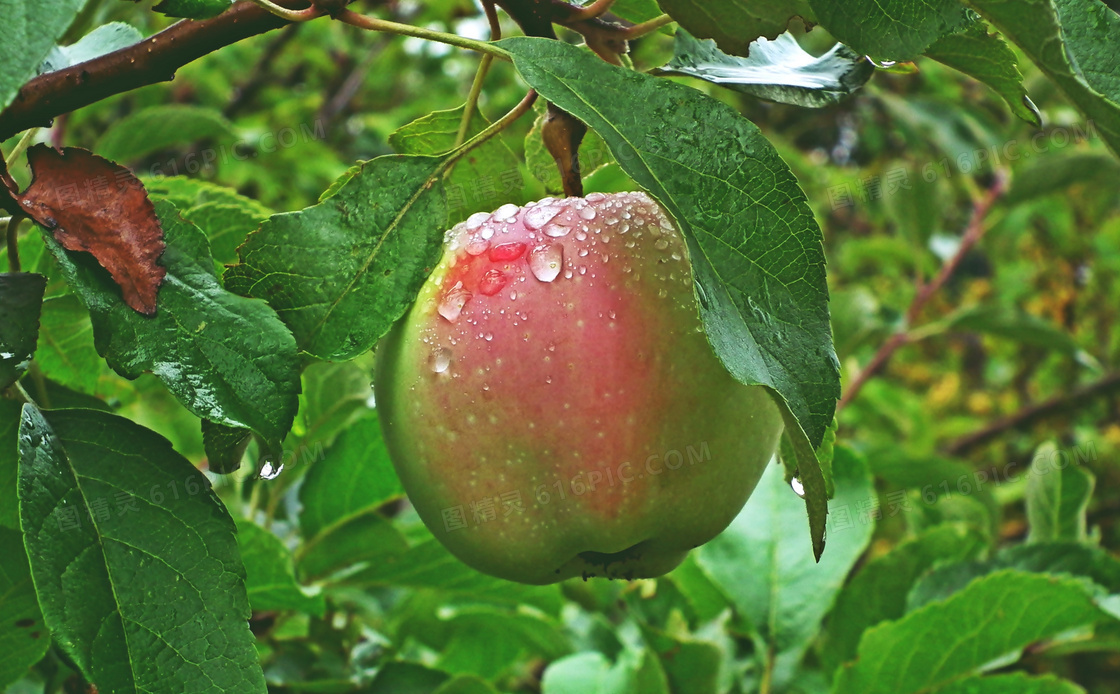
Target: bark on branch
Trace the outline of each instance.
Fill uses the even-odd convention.
[[[49,126],[54,118],[114,95],[173,78],[178,68],[216,50],[249,37],[284,26],[288,23],[247,0],[241,0],[221,15],[207,20],[183,20],[136,44],[89,61],[37,77],[22,87],[12,104],[0,116],[0,140],[4,140],[19,132],[35,126]],[[306,8],[309,3],[304,0],[277,0],[277,4],[293,9]]]

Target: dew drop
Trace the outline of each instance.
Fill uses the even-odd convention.
[[[429,358],[429,364],[432,372],[437,374],[446,372],[450,366],[452,354],[450,350],[443,347],[433,350]]]
[[[543,233],[548,236],[556,238],[565,236],[570,233],[571,228],[557,223],[550,223],[543,229]]]
[[[544,204],[532,207],[525,212],[523,219],[525,226],[534,230],[540,230],[560,213],[560,208],[556,206]]]
[[[482,238],[488,240],[492,238],[494,234],[494,227],[487,225],[480,230],[480,234]]]
[[[494,262],[498,262],[514,260],[523,255],[526,249],[526,244],[521,242],[509,242],[494,246],[489,249],[489,259]]]
[[[498,208],[494,213],[494,218],[499,221],[510,222],[516,221],[515,220],[520,208],[516,205],[509,203],[507,203]]]
[[[579,209],[579,215],[582,219],[590,221],[596,218],[596,212],[593,207],[586,206]]]
[[[587,195],[585,199],[589,202],[598,202],[606,199],[607,195],[600,193],[592,193]]]
[[[496,269],[490,269],[483,274],[479,284],[479,292],[486,296],[492,296],[498,293],[508,282],[508,277],[503,273]]]
[[[660,250],[664,250],[668,248],[669,244],[667,240],[663,238],[659,238],[654,245],[656,249]]]
[[[578,231],[575,237],[578,241],[582,241],[586,240],[587,236],[587,234],[583,231]]]
[[[475,230],[482,226],[483,223],[489,219],[490,213],[480,212],[471,215],[466,221],[465,225],[468,230]]]
[[[474,235],[469,240],[466,246],[466,252],[472,256],[479,256],[486,252],[490,246],[490,241],[480,235]]]
[[[563,247],[557,244],[542,244],[535,247],[529,254],[528,262],[530,269],[535,277],[542,282],[553,282],[561,271],[563,260]]]
[[[589,253],[588,249],[584,248],[581,248],[577,253],[579,257],[586,257]]]
[[[578,271],[580,275],[585,275],[587,271],[587,270],[586,266],[579,266]]]
[[[462,288],[461,281],[445,294],[437,308],[438,313],[446,320],[453,323],[457,321],[463,308],[473,295],[470,292]]]
[[[262,463],[259,472],[259,478],[266,480],[273,480],[282,472],[284,467],[283,463],[276,465],[269,459],[265,458],[260,462]]]
[[[489,332],[487,332],[483,337],[488,342],[493,340],[493,334]]]

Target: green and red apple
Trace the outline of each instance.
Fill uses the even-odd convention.
[[[493,213],[478,213],[446,233],[444,255],[411,309],[380,345],[375,383],[377,405],[391,458],[413,505],[437,538],[460,560],[482,572],[523,583],[545,584],[573,577],[639,578],[661,575],[678,565],[688,552],[721,532],[742,508],[775,451],[782,428],[781,414],[764,388],[737,383],[715,355],[701,326],[687,247],[672,221],[653,199],[643,193],[624,193],[503,206]]]

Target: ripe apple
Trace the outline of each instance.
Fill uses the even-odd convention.
[[[621,193],[503,206],[492,214],[478,213],[446,233],[444,255],[411,310],[380,344],[374,383],[377,405],[391,458],[412,503],[435,536],[460,560],[482,572],[523,583],[546,584],[574,576],[653,577],[671,570],[693,549],[721,532],[742,508],[774,452],[782,429],[780,412],[762,387],[741,385],[730,376],[712,350],[701,327],[687,250],[683,238],[658,204],[644,193]]]

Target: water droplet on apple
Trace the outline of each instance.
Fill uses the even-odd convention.
[[[543,244],[535,247],[529,254],[528,262],[530,269],[535,277],[542,282],[553,282],[562,270],[563,252],[562,246],[554,244]]]
[[[596,218],[596,212],[594,208],[589,206],[585,206],[579,209],[579,215],[582,219],[590,221]]]
[[[523,219],[525,226],[534,230],[540,230],[560,213],[560,208],[553,205],[537,205],[526,210]]]
[[[514,260],[523,255],[526,249],[526,244],[521,242],[510,242],[496,245],[490,248],[489,253],[489,259],[494,262],[500,262]]]
[[[437,374],[446,372],[450,365],[452,355],[450,350],[443,347],[433,350],[429,358],[429,364],[432,372]]]
[[[484,273],[479,283],[479,292],[486,296],[492,296],[498,293],[508,282],[508,277],[498,269],[490,269]]]
[[[453,323],[457,321],[463,308],[473,295],[470,292],[462,288],[461,281],[446,293],[437,308],[438,313],[446,320]]]
[[[490,246],[490,241],[480,235],[475,235],[470,238],[466,246],[466,252],[472,256],[479,256],[486,252]]]
[[[466,221],[465,225],[468,230],[475,230],[482,226],[484,222],[488,220],[491,214],[484,212],[479,212],[471,215]]]
[[[493,215],[496,220],[506,222],[514,222],[518,213],[520,208],[518,206],[511,203],[507,203],[498,208]]]
[[[664,250],[668,248],[669,244],[667,240],[663,238],[661,238],[656,241],[654,245],[656,249],[660,250]]]
[[[565,236],[570,233],[571,228],[557,223],[550,223],[543,229],[543,233],[548,236],[556,238]]]

